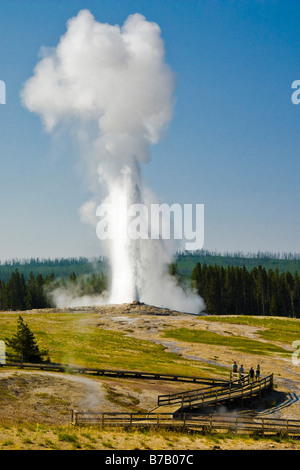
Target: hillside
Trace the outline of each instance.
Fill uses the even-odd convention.
[[[193,269],[197,263],[222,266],[244,266],[249,270],[254,267],[259,265],[267,269],[278,269],[279,273],[289,271],[293,273],[297,270],[300,274],[300,260],[299,255],[295,254],[276,255],[259,253],[257,254],[244,255],[240,253],[234,254],[217,254],[207,251],[202,250],[199,252],[192,253],[190,252],[178,253],[173,261],[177,263],[178,272],[182,280],[189,280]],[[102,273],[107,274],[109,269],[108,264],[106,259],[102,257],[89,259],[82,257],[77,258],[37,259],[11,260],[0,263],[0,280],[7,282],[10,276],[16,269],[27,278],[31,272],[35,275],[40,274],[44,277],[49,276],[53,273],[56,278],[63,277],[67,278],[71,274],[78,276],[85,274]]]
[[[296,270],[300,274],[300,260],[298,255],[284,255],[281,257],[273,255],[261,254],[246,256],[242,254],[229,254],[227,255],[215,254],[208,252],[201,252],[192,254],[187,252],[188,253],[178,254],[176,260],[179,272],[182,279],[190,279],[191,274],[193,269],[198,262],[202,264],[222,266],[225,267],[229,266],[240,267],[245,266],[247,270],[251,270],[254,267],[263,266],[267,271],[270,269],[274,270],[277,268],[280,273],[289,271],[293,274]]]
[[[7,261],[0,263],[0,280],[7,282],[12,273],[17,269],[19,273],[24,275],[25,279],[28,278],[31,271],[35,277],[38,273],[44,277],[54,274],[55,278],[66,278],[73,273],[77,276],[87,274],[89,275],[95,273],[107,273],[107,262],[102,258],[95,258],[89,259],[82,257],[78,258],[68,258],[46,259],[35,259],[13,260]]]
[[[117,369],[139,370],[211,377],[228,377],[234,360],[243,365],[246,371],[260,363],[263,376],[274,372],[275,380],[275,389],[272,396],[267,396],[257,406],[257,412],[267,416],[300,419],[298,367],[292,364],[292,342],[300,337],[300,320],[293,319],[233,316],[222,317],[196,316],[145,305],[125,304],[82,309],[31,311],[20,313],[35,335],[40,346],[49,350],[50,361]],[[2,398],[0,405],[0,448],[3,448],[4,436],[1,424],[5,426],[6,441],[11,435],[11,449],[16,439],[15,425],[25,427],[30,440],[28,425],[41,426],[59,447],[58,430],[55,439],[53,426],[69,426],[71,409],[83,410],[94,409],[101,411],[149,411],[157,405],[157,395],[199,388],[196,384],[134,379],[96,378],[65,374],[2,368],[0,372],[0,387]],[[1,338],[10,337],[15,331],[19,312],[1,313]],[[194,437],[192,442],[183,435],[176,434],[176,449],[209,448],[209,442],[203,440],[203,436]],[[271,444],[264,442],[251,442],[247,443],[239,441],[227,443],[225,448],[249,448],[250,444],[259,448],[266,448]],[[122,438],[119,443],[114,439],[114,448],[132,448],[121,431]],[[157,433],[155,444],[147,442],[160,448],[171,448],[163,436],[159,442]],[[33,444],[27,448],[42,448]],[[45,440],[40,437],[46,448]],[[138,444],[141,449],[141,437]],[[287,442],[284,448],[290,448]],[[81,444],[87,440],[82,438]]]

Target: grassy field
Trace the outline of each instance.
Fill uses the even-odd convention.
[[[126,335],[126,331],[122,332],[102,328],[98,325],[98,315],[91,313],[25,313],[21,315],[33,333],[40,348],[48,350],[51,362],[80,365],[98,368],[105,368],[137,370],[185,375],[199,375],[199,363],[187,360],[175,353],[168,352],[163,346],[150,341],[142,340]],[[5,340],[6,337],[10,338],[16,331],[17,320],[19,314],[9,313],[2,313],[0,319],[0,340]]]
[[[48,350],[51,362],[70,364],[102,368],[108,368],[138,370],[169,373],[184,375],[199,375],[199,363],[188,360],[175,353],[169,352],[163,346],[152,341],[141,340],[134,337],[126,335],[126,327],[123,332],[102,328],[96,313],[56,313],[46,311],[42,313],[23,313],[22,317],[34,334],[40,348]],[[230,324],[245,325],[259,328],[257,335],[264,341],[255,340],[240,336],[232,336],[229,331],[224,330],[224,334],[219,334],[205,329],[179,328],[170,328],[165,330],[163,334],[164,338],[171,338],[181,342],[197,343],[227,347],[239,351],[259,355],[275,354],[279,356],[288,355],[287,351],[277,343],[289,344],[300,338],[300,320],[296,319],[237,316],[199,316],[197,321],[205,320],[213,323],[220,322],[230,328]],[[16,332],[18,313],[1,313],[0,322],[0,340],[5,340]]]
[[[171,352],[164,346],[155,341],[157,337],[147,333],[150,323],[153,327],[154,318],[144,314],[144,319],[136,315],[135,335],[128,324],[123,323],[119,330],[105,327],[100,314],[92,312],[60,312],[46,310],[39,312],[22,312],[21,315],[32,331],[41,349],[48,349],[51,361],[56,362],[102,368],[125,369],[203,376],[206,374],[216,376],[222,372],[216,365],[206,370],[207,363],[185,358],[179,353]],[[82,450],[97,449],[101,450],[128,449],[212,449],[216,445],[223,449],[300,448],[300,442],[276,437],[270,439],[224,434],[203,435],[162,430],[133,430],[89,428],[75,428],[70,425],[52,425],[41,422],[29,423],[24,419],[19,422],[8,422],[0,415],[0,450],[21,449]],[[156,322],[164,327],[159,334],[162,340],[174,339],[178,344],[189,343],[196,350],[198,344],[216,346],[226,354],[230,351],[242,352],[259,358],[286,357],[288,353],[284,346],[300,338],[300,320],[295,319],[234,316],[219,317],[215,316],[186,317],[184,321],[179,318],[178,328],[176,317],[163,317],[157,316]],[[0,316],[0,340],[5,340],[16,332],[19,312],[2,312]],[[106,394],[120,394],[120,401],[127,394],[140,398],[136,389],[140,387],[142,392],[143,383],[133,386],[132,390],[119,390],[114,379],[107,379],[104,388]],[[30,390],[27,380],[27,392],[39,402],[53,400],[54,404],[66,396],[52,395],[48,389]],[[255,339],[231,333],[230,325],[243,325],[256,328]],[[13,377],[9,389],[4,388],[9,382],[2,381],[2,399],[8,391],[20,410],[20,395],[14,395]],[[207,323],[212,326],[218,323],[222,324],[219,333],[206,329]],[[140,335],[143,320],[144,335],[142,340]],[[22,378],[15,375],[15,383]],[[127,382],[121,385],[127,387]]]
[[[225,330],[223,335],[217,333],[205,330],[182,328],[170,329],[164,333],[167,338],[172,338],[179,341],[212,345],[227,347],[239,351],[257,355],[265,355],[274,354],[278,356],[288,356],[291,354],[284,348],[277,344],[280,343],[291,345],[293,341],[300,339],[300,319],[294,319],[280,318],[272,317],[268,318],[264,317],[244,316],[214,316],[202,316],[198,317],[198,321],[205,320],[213,323],[218,322],[229,326],[228,330],[230,329],[230,325],[245,325],[259,328],[257,334],[261,339],[266,341],[253,340],[242,336],[237,337],[233,337],[230,332]]]
[[[211,322],[221,322],[230,325],[230,324],[247,325],[265,329],[258,334],[263,339],[273,341],[292,344],[290,343],[300,338],[300,319],[293,319],[273,317],[265,318],[267,317],[241,316],[228,316],[224,317],[212,316],[198,318],[207,319]]]
[[[288,354],[286,350],[278,346],[271,344],[249,339],[248,338],[227,336],[208,331],[195,330],[184,328],[169,330],[165,333],[166,337],[175,339],[180,341],[205,344],[228,347],[236,350],[237,351],[245,352],[259,355],[273,353],[285,355]]]
[[[276,344],[279,343],[290,344],[295,340],[300,339],[300,319],[294,319],[280,318],[272,317],[268,318],[264,317],[244,316],[211,316],[199,316],[198,321],[205,320],[213,323],[217,322],[228,325],[245,325],[260,328],[257,334],[263,340],[267,340],[268,343],[243,337],[232,337],[227,330],[227,334],[222,335],[205,330],[193,330],[185,328],[170,330],[164,333],[166,337],[173,338],[182,341],[230,347],[239,351],[255,354],[269,354],[271,353],[284,356],[290,354],[283,348]]]

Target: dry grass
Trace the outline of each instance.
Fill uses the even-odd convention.
[[[138,450],[207,450],[216,448],[234,450],[276,450],[300,450],[300,442],[286,439],[266,438],[257,440],[255,437],[247,436],[220,434],[203,435],[164,430],[131,430],[115,429],[111,430],[92,427],[75,428],[71,425],[61,426],[48,426],[39,424],[6,426],[2,424],[0,428],[0,450]]]

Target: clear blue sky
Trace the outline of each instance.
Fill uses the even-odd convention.
[[[174,115],[165,138],[151,149],[152,161],[143,167],[143,174],[149,186],[168,203],[201,203],[205,205],[205,249],[222,251],[254,251],[300,252],[299,184],[300,166],[300,107],[291,103],[292,82],[300,78],[300,2],[296,0],[163,0],[139,1],[115,0],[81,1],[76,0],[0,0],[0,79],[5,81],[7,89],[6,104],[0,107],[0,260],[15,258],[87,256],[98,256],[98,240],[94,231],[80,221],[78,209],[91,195],[81,179],[70,144],[58,145],[43,129],[39,118],[22,107],[19,94],[25,81],[32,75],[41,46],[56,46],[61,35],[65,33],[67,20],[84,8],[89,8],[97,21],[122,25],[129,14],[140,13],[160,26],[166,49],[166,59],[176,76],[176,102]]]

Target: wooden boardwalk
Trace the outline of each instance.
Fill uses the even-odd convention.
[[[273,373],[269,376],[256,381],[250,380],[249,376],[237,380],[200,389],[158,396],[158,407],[147,413],[114,413],[80,412],[73,410],[71,421],[73,425],[89,425],[126,427],[130,426],[139,427],[167,427],[192,429],[196,431],[211,430],[222,430],[242,432],[283,433],[300,435],[300,421],[253,417],[242,416],[237,413],[229,413],[222,415],[218,413],[208,415],[205,411],[205,407],[222,403],[226,403],[229,407],[232,402],[238,399],[242,404],[244,399],[258,397],[263,393],[273,388]]]
[[[120,378],[157,380],[185,382],[214,386],[227,385],[231,380],[226,380],[195,376],[187,376],[175,374],[171,374],[130,370],[108,369],[86,367],[73,365],[46,363],[39,364],[18,362],[8,362],[8,363],[0,365],[0,367],[14,367],[24,369],[53,371],[54,372],[62,372],[83,374],[100,376],[104,376]]]
[[[239,433],[258,433],[268,435],[275,434],[300,436],[300,421],[289,419],[279,419],[260,417],[242,416],[235,413],[200,415],[196,415],[185,413],[179,417],[174,419],[173,413],[157,413],[153,414],[137,413],[113,413],[81,412],[73,410],[71,420],[72,424],[78,426],[88,426],[95,425],[105,427],[120,427],[155,428],[157,429],[166,427],[170,429],[185,430],[192,430],[197,432],[224,431]]]
[[[257,381],[251,381],[248,375],[235,380],[225,380],[212,378],[161,373],[130,370],[108,369],[92,368],[72,365],[48,363],[39,364],[18,362],[7,362],[6,364],[2,364],[1,367],[15,367],[23,369],[42,370],[57,372],[62,372],[111,377],[133,379],[171,381],[186,382],[206,385],[209,387],[194,390],[179,392],[172,394],[158,396],[158,402],[157,407],[168,407],[169,410],[175,411],[179,408],[191,408],[227,402],[229,404],[238,398],[243,399],[249,397],[259,396],[268,389],[273,389],[273,374]]]
[[[164,407],[164,409],[169,406],[173,408],[177,406],[181,409],[189,408],[190,410],[193,408],[203,408],[208,405],[217,405],[225,402],[230,407],[230,403],[239,399],[243,405],[243,399],[250,398],[259,397],[268,390],[273,390],[273,374],[270,375],[259,380],[250,380],[249,374],[241,379],[230,381],[226,384],[222,384],[213,388],[209,387],[200,389],[166,395],[158,395],[158,407]]]
[[[20,362],[13,362],[0,365],[2,367],[41,370],[123,378],[133,379],[156,380],[186,382],[207,385],[205,388],[166,395],[159,395],[157,408],[147,413],[119,413],[81,412],[73,410],[71,420],[72,425],[89,425],[125,427],[129,426],[142,427],[170,427],[178,429],[188,429],[197,431],[218,430],[240,432],[257,432],[265,434],[279,433],[284,434],[300,435],[300,421],[269,418],[263,417],[250,417],[240,416],[236,413],[222,415],[218,413],[213,414],[201,413],[206,406],[215,406],[225,402],[229,407],[232,402],[238,399],[242,403],[245,398],[259,397],[268,390],[273,389],[273,374],[256,381],[251,381],[248,375],[241,380],[224,380],[202,377],[125,370],[92,368],[59,364],[32,364]],[[170,412],[162,412],[166,410]]]

